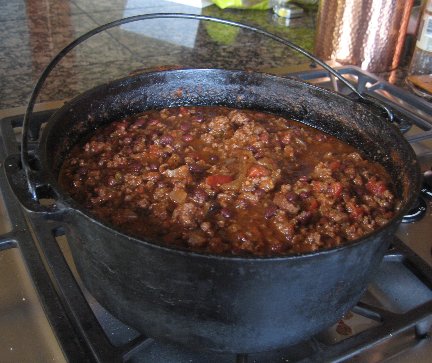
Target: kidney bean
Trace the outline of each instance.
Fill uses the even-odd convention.
[[[149,170],[153,171],[157,171],[159,168],[159,166],[155,163],[150,163],[148,166]]]
[[[286,195],[286,199],[291,202],[295,202],[298,201],[299,197],[296,193],[292,192],[287,192]]]
[[[247,200],[241,198],[239,199],[238,199],[236,203],[236,207],[242,209],[247,209],[249,206],[249,204]]]
[[[193,140],[193,136],[190,134],[185,134],[185,136],[184,134],[182,138],[183,140],[183,141],[188,143],[192,141]]]
[[[83,176],[87,175],[88,171],[88,169],[84,167],[82,167],[78,169],[77,173],[82,176]]]
[[[308,223],[312,218],[313,214],[311,211],[303,211],[297,216],[297,220],[298,220],[300,224],[304,225]]]
[[[173,136],[169,135],[163,135],[160,139],[160,144],[164,146],[169,145],[171,145],[172,144],[174,140]]]
[[[130,127],[133,129],[139,128],[143,126],[147,123],[147,120],[145,119],[138,119],[138,120],[133,123],[132,123]]]
[[[247,150],[253,152],[251,153],[256,153],[258,149],[254,146],[252,145],[248,145],[246,148]]]
[[[228,219],[233,217],[233,212],[228,208],[222,208],[220,211],[220,212],[223,217]]]
[[[304,191],[299,194],[299,195],[302,200],[308,199],[312,194],[313,193],[306,191]]]
[[[180,129],[185,132],[186,132],[190,130],[191,126],[189,123],[183,122],[182,124],[181,122]]]
[[[117,182],[114,176],[110,176],[107,181],[107,183],[109,186],[113,186],[117,184]]]
[[[265,193],[266,193],[265,190],[261,189],[262,188],[258,188],[255,190],[255,194],[259,197],[257,198],[261,198],[264,197]]]
[[[209,156],[209,160],[212,162],[217,162],[219,160],[219,156],[214,154],[213,154]]]
[[[219,203],[215,202],[212,202],[209,207],[208,212],[211,214],[213,214],[219,211],[220,211],[221,207]]]
[[[191,198],[196,202],[199,204],[203,204],[205,202],[209,199],[209,197],[206,192],[202,189],[200,188],[196,188],[192,194]]]
[[[157,185],[156,185],[158,189],[167,188],[169,186],[168,182],[162,181],[158,181]]]
[[[317,140],[315,141],[321,142],[326,141],[328,138],[326,134],[317,134],[315,138]]]
[[[204,119],[201,115],[197,115],[192,118],[193,120],[194,121],[200,123],[201,123],[205,120]]]
[[[134,162],[128,165],[128,170],[131,172],[137,173],[141,171],[143,168],[142,164],[139,162]]]
[[[122,140],[122,144],[127,145],[128,145],[132,143],[132,138],[130,137],[126,137]]]
[[[205,172],[205,168],[202,166],[198,164],[190,164],[189,167],[189,171],[194,174],[201,174]]]
[[[276,205],[272,204],[265,209],[264,216],[267,219],[269,219],[275,215],[278,209]]]

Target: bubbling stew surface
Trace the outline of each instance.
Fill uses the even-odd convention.
[[[339,245],[363,236],[386,224],[395,214],[400,204],[394,194],[390,178],[382,166],[367,160],[354,148],[329,135],[298,122],[267,113],[214,106],[202,106],[152,110],[114,122],[95,131],[83,144],[75,146],[63,164],[59,179],[61,187],[98,219],[132,236],[158,241],[163,244],[199,251],[220,254],[272,256],[314,251]]]

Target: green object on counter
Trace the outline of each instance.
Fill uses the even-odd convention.
[[[212,22],[205,23],[205,27],[207,32],[211,39],[212,39],[218,43],[224,45],[229,45],[233,43],[236,39],[237,35],[240,30],[240,28]]]
[[[269,9],[269,0],[212,0],[214,4],[223,9],[228,8],[246,9],[259,10],[265,10]]]
[[[305,12],[303,17],[295,19],[289,26],[283,26],[276,23],[272,20],[272,11],[251,11],[235,9],[222,9],[212,6],[202,9],[202,15],[211,16],[258,27],[263,29],[273,34],[291,41],[310,52],[314,50],[314,40],[315,34],[314,21],[316,14],[314,10]],[[204,26],[207,33],[212,40],[222,45],[231,45],[238,43],[237,45],[242,46],[243,39],[238,36],[240,29],[232,26],[216,23],[214,27],[212,22],[206,22]],[[271,52],[273,58],[279,58],[283,52],[284,55],[287,48],[269,39],[259,51]],[[293,51],[292,58],[294,63],[297,64],[307,60],[301,55]],[[261,37],[260,40],[265,40],[265,37]]]

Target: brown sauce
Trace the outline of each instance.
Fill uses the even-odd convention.
[[[352,147],[329,135],[297,122],[266,113],[214,107],[185,107],[150,111],[112,123],[106,127],[98,129],[83,145],[77,145],[65,160],[60,175],[60,184],[71,196],[84,206],[97,218],[131,235],[144,239],[149,238],[173,246],[212,253],[242,255],[278,255],[311,251],[336,246],[372,232],[389,221],[398,209],[399,204],[392,192],[389,176],[381,166],[365,159]]]

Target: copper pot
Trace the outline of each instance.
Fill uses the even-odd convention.
[[[398,67],[401,57],[410,15],[414,0],[383,0],[379,1],[369,0],[321,0],[318,12],[315,45],[315,55],[319,58],[326,60],[333,60],[345,65],[355,65],[372,72],[383,72],[392,70]]]

